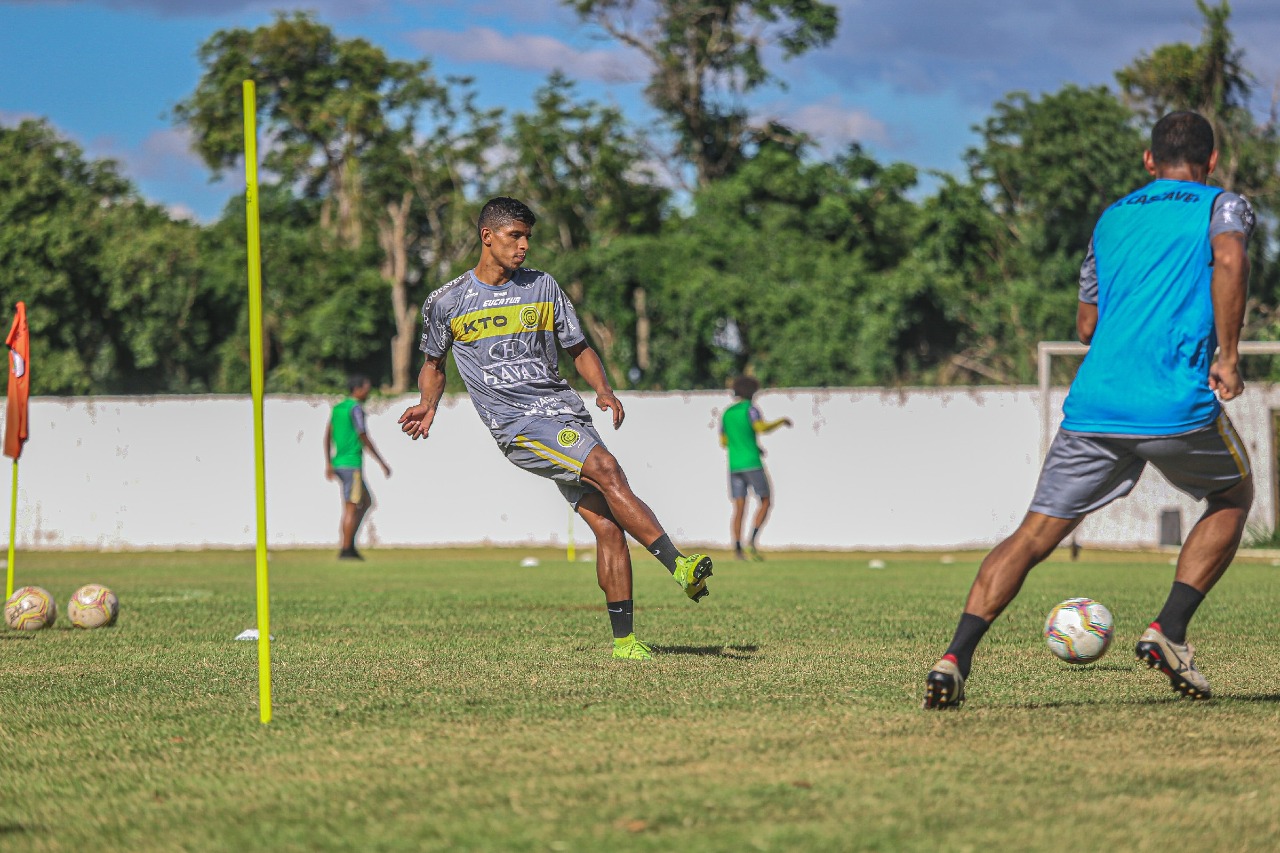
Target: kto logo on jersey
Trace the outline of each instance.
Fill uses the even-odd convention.
[[[526,329],[534,329],[538,327],[540,317],[537,307],[529,306],[522,309],[519,314],[519,320],[522,326]]]
[[[463,334],[472,335],[477,334],[480,329],[489,330],[491,323],[494,328],[501,328],[506,326],[508,321],[506,317],[501,315],[491,315],[489,316],[480,316],[468,321],[464,320],[462,324]]]
[[[558,433],[557,440],[562,447],[568,448],[573,446],[580,440],[581,436],[577,431],[570,428],[565,428]]]
[[[511,361],[528,355],[529,347],[527,343],[516,338],[511,338],[495,342],[489,349],[490,358],[501,361]]]

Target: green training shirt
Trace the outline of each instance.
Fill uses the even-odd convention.
[[[761,420],[760,411],[748,400],[739,400],[723,412],[721,423],[721,432],[726,441],[729,468],[731,472],[754,470],[763,468],[762,458],[755,428],[755,423]]]
[[[363,445],[360,438],[366,431],[364,412],[360,402],[349,397],[333,407],[331,418],[331,435],[335,451],[330,463],[336,468],[362,468],[363,454]]]

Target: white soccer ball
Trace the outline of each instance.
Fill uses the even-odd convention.
[[[9,627],[16,630],[33,631],[52,626],[56,620],[57,612],[56,602],[49,592],[37,586],[25,586],[15,591],[6,602],[4,610],[5,620]]]
[[[1072,598],[1057,604],[1049,613],[1044,628],[1044,635],[1050,651],[1061,660],[1075,664],[1086,664],[1097,660],[1104,655],[1110,644],[1113,635],[1114,621],[1111,613],[1105,606],[1089,598]]]
[[[110,626],[115,623],[119,611],[118,598],[111,589],[99,584],[88,584],[78,589],[72,596],[67,608],[67,614],[72,625],[78,628],[87,629]]]

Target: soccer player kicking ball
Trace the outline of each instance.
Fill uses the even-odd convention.
[[[1244,197],[1204,184],[1218,162],[1211,125],[1196,113],[1178,112],[1163,117],[1153,128],[1143,164],[1156,180],[1109,206],[1099,219],[1081,270],[1077,326],[1081,341],[1092,344],[1065,399],[1063,424],[1048,452],[1030,509],[1018,529],[984,558],[948,651],[927,676],[923,708],[948,708],[962,704],[974,650],[992,622],[1015,597],[1030,569],[1043,560],[1088,514],[1129,493],[1150,461],[1174,486],[1208,505],[1181,549],[1172,588],[1162,610],[1138,640],[1137,659],[1167,676],[1175,691],[1196,700],[1211,697],[1209,682],[1195,667],[1193,647],[1186,643],[1187,625],[1202,600],[1228,567],[1237,549],[1254,494],[1247,452],[1219,403],[1238,397],[1244,384],[1238,370],[1238,342],[1244,316],[1248,275],[1247,242],[1255,223],[1254,211]]]
[[[552,480],[592,530],[597,542],[597,577],[606,599],[614,637],[613,658],[650,660],[652,650],[634,636],[633,623],[632,566],[625,536],[629,533],[666,567],[695,603],[709,593],[705,580],[712,574],[712,560],[704,554],[683,555],[672,543],[651,510],[632,490],[616,458],[605,447],[580,396],[559,376],[557,343],[573,358],[575,367],[596,393],[596,406],[610,412],[615,430],[624,420],[624,408],[609,385],[600,358],[586,342],[572,304],[550,274],[523,267],[536,217],[526,205],[512,198],[494,198],[485,204],[477,221],[482,253],[476,267],[428,296],[423,308],[424,328],[420,347],[427,357],[419,376],[420,402],[406,410],[398,421],[411,439],[427,438],[445,387],[445,356],[450,347],[476,410],[509,461],[523,469]]]

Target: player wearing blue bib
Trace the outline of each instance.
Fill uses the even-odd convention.
[[[1156,180],[1107,207],[1098,221],[1081,270],[1077,328],[1081,340],[1091,345],[1064,403],[1064,421],[1046,457],[1030,509],[1019,528],[984,558],[950,647],[926,678],[925,709],[960,706],[974,651],[991,623],[1015,597],[1030,569],[1047,557],[1086,515],[1129,493],[1149,462],[1177,488],[1208,505],[1181,549],[1173,586],[1161,612],[1142,635],[1135,650],[1138,660],[1162,671],[1175,691],[1194,699],[1210,698],[1209,683],[1194,664],[1194,648],[1186,643],[1186,627],[1202,600],[1230,564],[1239,543],[1254,494],[1247,453],[1220,404],[1242,393],[1238,349],[1248,282],[1247,242],[1256,220],[1246,198],[1204,184],[1218,162],[1211,125],[1199,115],[1182,111],[1165,116],[1154,126],[1143,163]]]

